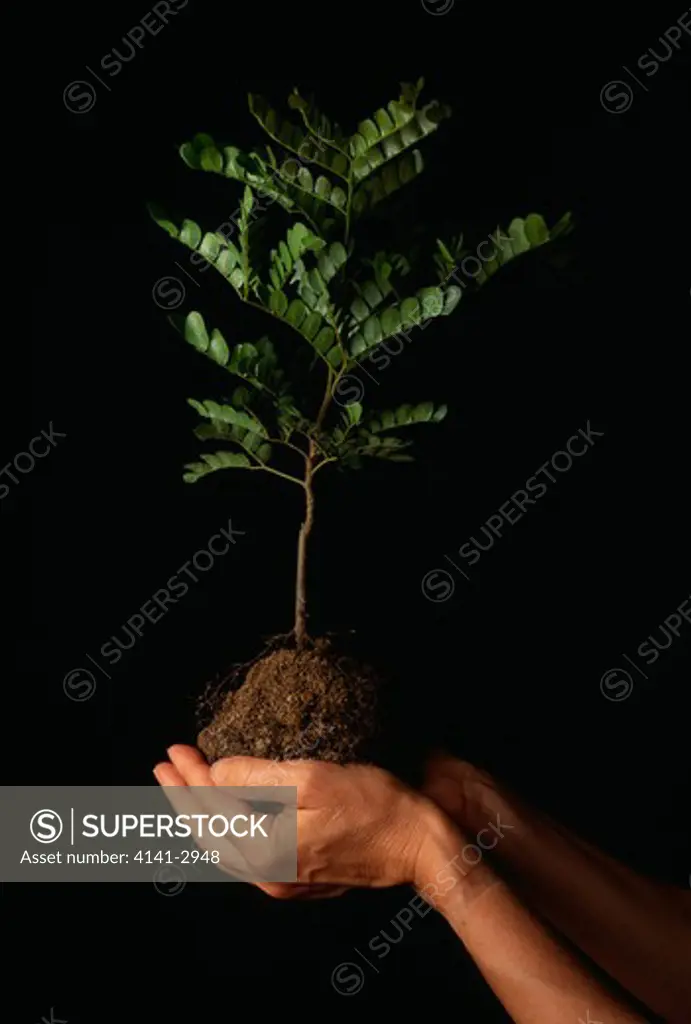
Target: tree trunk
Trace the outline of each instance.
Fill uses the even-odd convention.
[[[297,646],[303,647],[307,638],[306,583],[307,553],[307,545],[314,519],[314,498],[312,484],[312,479],[314,452],[310,449],[310,455],[306,467],[305,481],[306,503],[305,519],[301,525],[298,541],[298,548],[296,584],[295,621],[294,630]]]

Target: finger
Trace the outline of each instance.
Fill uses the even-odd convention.
[[[444,750],[438,749],[433,751],[427,760],[425,767],[427,776],[440,774],[451,775],[458,764],[458,760]]]
[[[256,887],[266,894],[276,899],[296,899],[305,893],[310,887],[307,885],[284,883],[265,883],[255,883]]]
[[[168,752],[173,762],[173,769],[186,781],[187,789],[175,788],[172,793],[166,794],[178,813],[192,814],[201,810],[208,813],[210,817],[220,815],[229,819],[237,815],[248,815],[252,810],[251,806],[228,791],[225,787],[237,787],[239,782],[225,782],[223,788],[213,784],[209,766],[199,751],[192,747],[175,744]],[[228,834],[225,838],[203,835],[194,838],[201,849],[218,850],[222,861],[221,868],[228,873],[245,879],[261,877],[271,860],[272,847],[264,849],[260,847],[249,837],[241,837]],[[267,818],[267,831],[273,828],[275,819]],[[272,836],[273,844],[277,844],[277,839]],[[251,762],[252,758],[242,759]]]
[[[222,786],[262,786],[275,785],[277,776],[277,762],[270,760],[240,756],[217,760],[211,768],[211,778],[215,785]],[[283,762],[280,769],[284,768]]]
[[[186,800],[188,796],[190,801],[198,805],[197,811],[202,810],[210,814],[225,813],[229,816],[246,813],[248,807],[240,801],[232,799],[228,793],[219,793],[214,787],[209,765],[199,750],[188,745],[174,745],[167,750],[174,766],[191,791],[180,799]],[[188,812],[193,813],[194,807]]]
[[[190,815],[201,810],[217,813],[224,812],[229,816],[246,811],[246,805],[240,801],[233,801],[231,807],[226,795],[218,792],[211,784],[208,766],[195,749],[177,744],[168,751],[179,767],[174,764],[160,763],[153,772],[161,784],[172,788],[173,792],[165,794],[176,813]],[[249,882],[256,875],[238,848],[237,841],[233,842],[210,836],[203,835],[195,838],[196,844],[203,850],[218,851],[222,862],[217,866],[225,873]],[[188,785],[179,768],[180,766],[190,781]],[[205,775],[209,780],[205,784]]]
[[[223,872],[242,881],[254,881],[257,877],[258,872],[243,854],[243,849],[247,849],[247,840],[226,836],[214,836],[205,827],[193,828],[192,840],[202,850],[211,853],[218,852],[221,861],[215,865]],[[199,801],[199,788],[188,786],[184,783],[164,787],[165,796],[177,815],[191,817],[198,813],[216,814],[231,817],[236,813],[243,813],[244,804],[235,800],[230,808],[227,799],[222,799],[224,794],[210,786],[203,788],[202,792],[216,794],[216,804],[209,807]]]
[[[178,809],[182,813],[181,804],[189,808],[187,813],[204,811],[210,814],[221,812],[224,808],[219,807],[219,795],[214,789],[210,774],[210,767],[199,750],[190,746],[178,744],[170,747],[168,753],[173,763],[172,767],[190,789],[187,793],[179,794]],[[235,813],[243,813],[242,809],[227,807],[228,811]]]
[[[310,884],[275,883],[256,883],[256,887],[273,898],[285,900],[308,900],[334,898],[346,892],[348,887],[323,884],[314,885]]]
[[[188,786],[209,786],[213,784],[211,778],[209,765],[201,753],[194,747],[178,744],[170,747],[167,752],[172,762]]]
[[[340,896],[347,892],[350,887],[346,886],[337,886],[329,884],[318,884],[314,885],[310,885],[307,890],[301,898],[310,900],[335,898]]]
[[[178,787],[182,787],[186,785],[185,780],[173,764],[166,762],[161,762],[154,768],[153,772],[157,780],[161,786]]]
[[[269,760],[240,756],[222,759],[214,763],[211,769],[211,777],[215,785],[237,787],[265,787],[278,785],[297,789],[297,805],[298,809],[320,806],[323,802],[323,797],[341,775],[345,768],[331,763],[300,760],[278,762]],[[318,786],[313,785],[316,773],[320,781]],[[277,802],[286,802],[282,799],[277,793]]]

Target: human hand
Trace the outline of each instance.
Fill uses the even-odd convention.
[[[161,762],[154,769],[154,774],[160,786],[177,790],[176,795],[170,797],[172,803],[180,802],[179,789],[189,787],[214,786],[208,762],[196,748],[183,745],[174,745],[167,750],[170,762]],[[335,897],[344,893],[347,887],[322,884],[310,885],[295,883],[255,883],[256,887],[273,897],[296,900],[304,900]],[[271,767],[256,784],[261,786],[286,785],[281,762],[267,762]],[[241,877],[241,858],[237,858],[235,849],[229,851],[224,843],[226,856],[224,864],[219,864],[220,868],[237,877]],[[221,812],[228,808],[219,806],[214,810]],[[185,807],[186,812],[192,808]]]
[[[488,811],[500,806],[495,784],[491,776],[469,763],[442,752],[437,752],[427,762],[424,782],[420,791],[431,800],[461,828],[473,829],[477,821],[481,820]]]
[[[440,833],[442,816],[431,801],[409,789],[382,769],[362,765],[339,766],[319,761],[281,762],[280,785],[298,787],[298,880],[300,884],[345,887],[359,886],[382,887],[406,883],[416,884],[423,876],[428,843]],[[156,766],[156,777],[163,786],[261,786],[267,784],[267,775],[275,777],[275,762],[241,757],[220,760],[210,770],[200,753],[189,747],[173,747],[169,752],[173,763]],[[285,886],[261,885],[262,890],[276,896],[286,896]]]

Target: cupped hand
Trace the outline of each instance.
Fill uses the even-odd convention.
[[[176,746],[168,751],[172,763],[159,764],[155,770],[156,778],[163,787],[198,786],[246,787],[273,784],[297,787],[298,895],[335,895],[350,887],[383,887],[406,883],[416,884],[421,873],[428,836],[435,831],[438,810],[424,796],[409,789],[390,774],[376,767],[357,765],[342,766],[316,761],[281,762],[279,774],[275,762],[245,757],[222,759],[209,768],[201,754],[192,747]],[[292,886],[263,884],[259,887],[271,895],[285,897],[296,893]]]

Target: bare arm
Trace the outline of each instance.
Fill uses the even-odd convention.
[[[573,1024],[604,1021],[608,1024],[633,1024],[644,1020],[602,986],[548,928],[526,908],[483,860],[468,866],[468,841],[452,827],[439,825],[437,838],[431,841],[431,850],[425,857],[423,874],[430,878],[429,882],[417,888],[421,895],[441,912],[464,944],[485,978],[516,1024],[543,1024],[547,1021]]]
[[[282,763],[282,784],[297,787],[297,882],[308,885],[380,887],[410,883],[446,917],[516,1024],[612,1024],[640,1024],[643,1020],[607,991],[562,940],[527,910],[481,859],[468,870],[467,840],[459,829],[437,805],[378,768],[364,765],[341,766],[327,763],[301,761]],[[214,786],[255,786],[265,784],[268,771],[275,781],[275,763],[259,759],[239,757],[219,760],[210,768],[198,750],[177,745],[169,750],[172,762],[157,765],[156,776],[175,807],[181,787]],[[262,884],[263,890],[282,897],[287,886]],[[231,843],[229,870],[236,875],[237,843]],[[243,840],[242,857],[251,866],[253,847]],[[283,817],[279,814],[267,826],[272,837],[274,826],[280,835]]]
[[[650,1009],[674,1024],[687,1024],[691,1017],[691,918],[690,895],[645,879],[501,790],[489,776],[460,761],[441,759],[433,766],[427,792],[470,834],[476,836],[491,822],[501,821],[500,834],[489,832],[485,849],[496,839],[490,857],[526,902]]]

